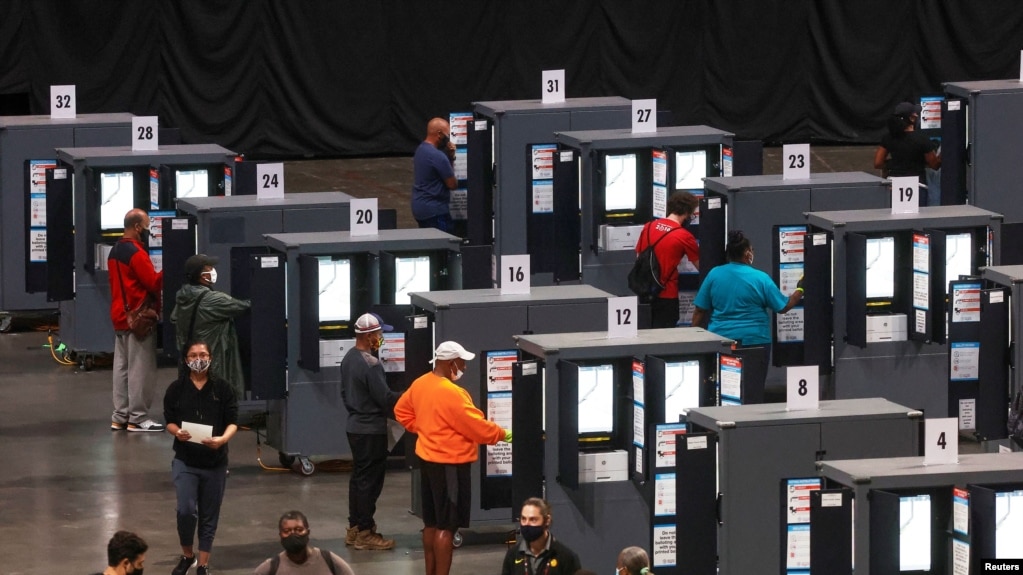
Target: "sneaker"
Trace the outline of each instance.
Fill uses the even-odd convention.
[[[346,546],[353,546],[356,542],[359,531],[358,526],[353,526],[348,528],[347,527],[345,541]]]
[[[165,430],[165,426],[151,420],[147,420],[137,424],[128,423],[127,430],[130,432],[161,432]]]
[[[388,550],[393,548],[395,544],[394,539],[386,539],[381,535],[377,533],[372,529],[360,530],[354,544],[355,550]]]
[[[208,565],[202,565],[204,566],[199,566],[197,569],[197,575],[209,575],[212,573]]]
[[[125,423],[115,422],[117,421],[112,421],[110,425],[111,432],[112,431],[120,431],[125,429],[126,425]]]
[[[181,556],[177,565],[172,571],[171,575],[185,575],[191,567],[197,565],[197,557],[195,556],[191,557]]]

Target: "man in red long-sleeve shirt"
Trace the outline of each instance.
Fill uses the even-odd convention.
[[[125,215],[123,236],[112,249],[108,258],[108,267],[111,290],[111,317],[115,333],[113,373],[113,411],[110,430],[147,431],[163,431],[165,426],[151,419],[149,413],[153,398],[156,370],[155,342],[156,336],[154,332],[140,340],[131,333],[127,319],[127,310],[135,310],[148,295],[159,309],[164,274],[155,270],[144,243],[149,238],[150,218],[142,209],[132,209]]]

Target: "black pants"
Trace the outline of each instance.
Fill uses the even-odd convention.
[[[382,491],[386,469],[387,451],[387,436],[383,434],[358,434],[348,433],[347,435],[352,452],[354,466],[349,485],[349,527],[356,526],[361,530],[373,528],[377,501]]]
[[[658,298],[651,300],[651,328],[674,328],[679,320],[680,312],[677,298]]]

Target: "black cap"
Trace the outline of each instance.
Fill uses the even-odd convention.
[[[909,117],[913,114],[919,114],[921,111],[921,106],[908,102],[900,102],[895,108],[894,114],[897,116]]]
[[[188,258],[185,263],[184,269],[186,279],[192,282],[197,282],[200,275],[206,266],[215,266],[219,261],[218,257],[209,256],[205,254],[197,254]]]

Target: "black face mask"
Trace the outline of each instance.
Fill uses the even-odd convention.
[[[151,233],[149,229],[145,228],[139,231],[139,240],[143,243],[148,243]]]
[[[543,536],[546,530],[546,526],[520,525],[520,533],[526,542],[531,543]]]
[[[441,150],[445,150],[447,147],[448,143],[451,139],[447,136],[441,136],[437,145],[437,148]]]
[[[309,540],[309,534],[302,535],[292,534],[291,535],[281,538],[281,543],[286,552],[290,554],[294,554],[298,553],[307,547]]]

